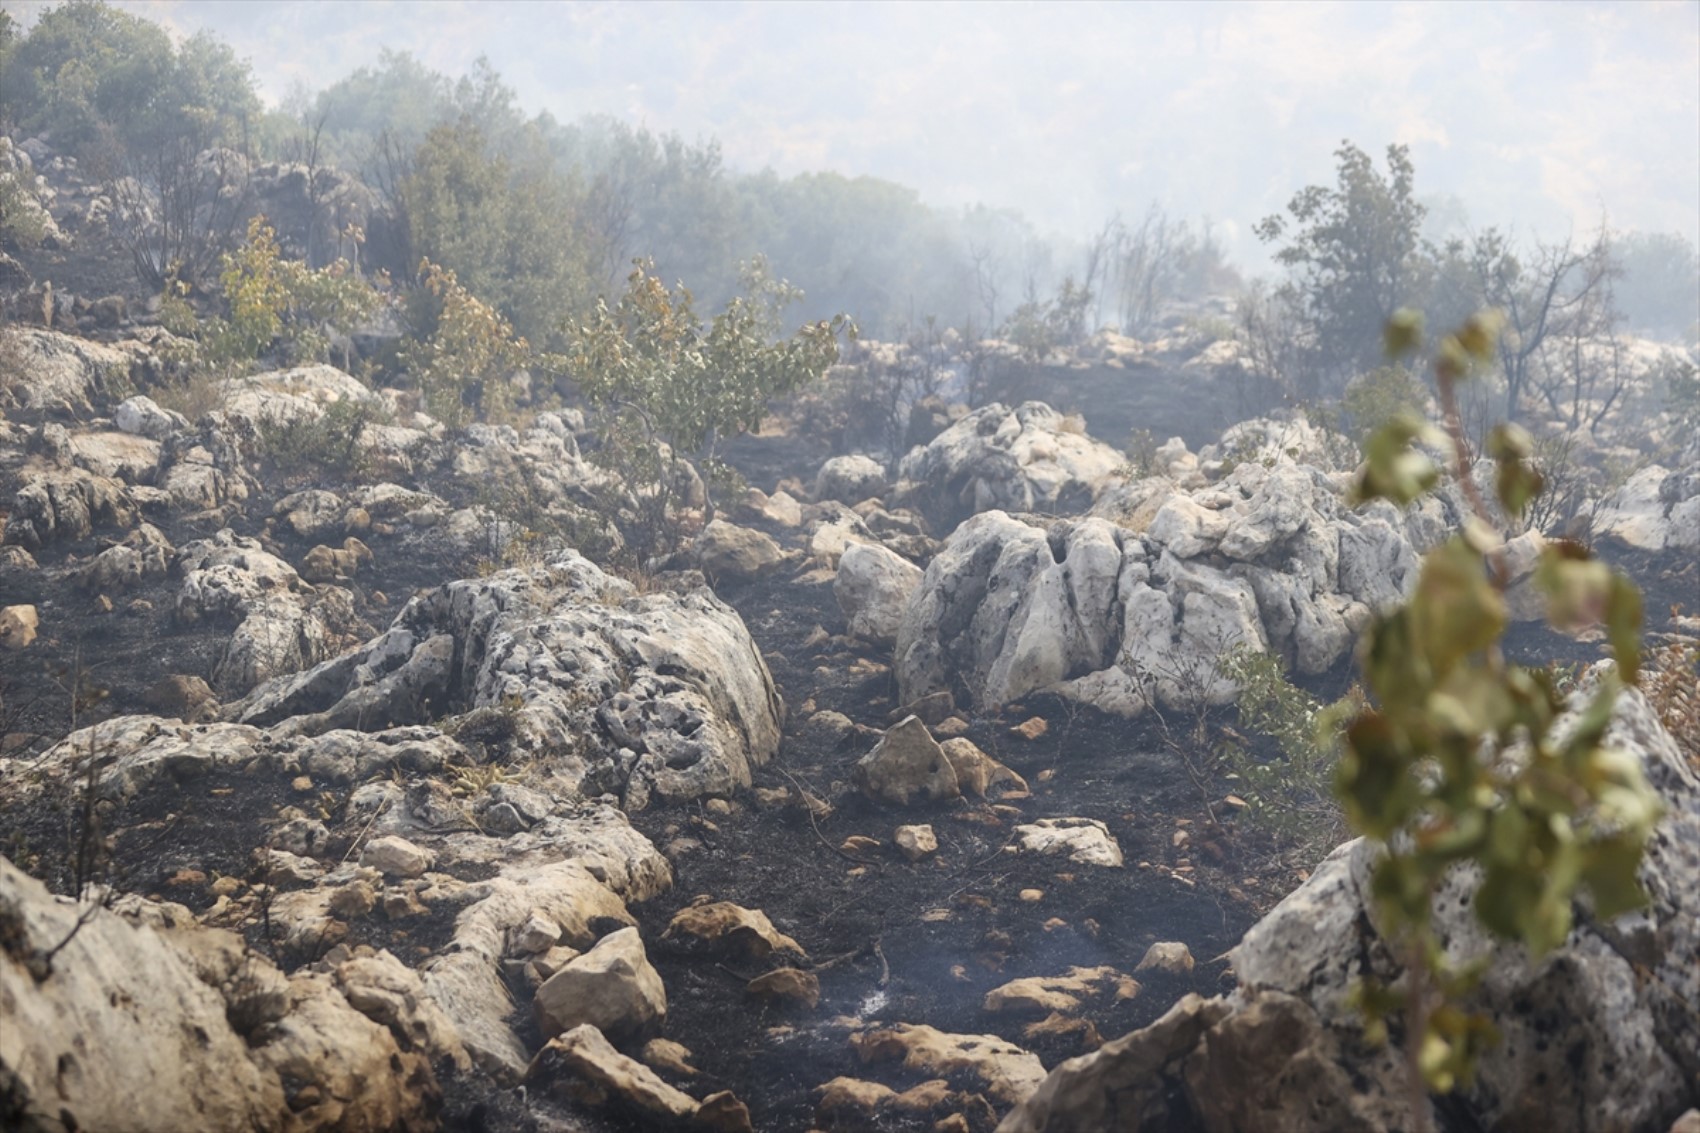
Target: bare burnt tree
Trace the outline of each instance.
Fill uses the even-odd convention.
[[[1136,335],[1148,332],[1154,325],[1163,302],[1173,294],[1180,276],[1187,233],[1184,223],[1176,224],[1154,203],[1137,228],[1128,232],[1122,243],[1118,274],[1120,283],[1119,318],[1124,333]]]
[[[991,246],[970,240],[967,249],[974,276],[976,292],[985,317],[985,326],[989,332],[1000,326],[998,314],[1001,287],[999,280],[1000,265]]]
[[[322,167],[322,139],[329,112],[328,108],[321,110],[315,119],[304,112],[301,123],[301,132],[290,140],[288,150],[289,160],[304,167],[307,214],[304,236],[304,259],[309,267],[321,267],[330,259],[320,254],[327,243],[337,244],[336,225],[330,224],[329,241],[319,239],[323,216],[323,198],[328,171]]]
[[[138,278],[149,287],[162,287],[169,278],[196,285],[211,276],[221,255],[234,245],[246,216],[250,193],[247,161],[237,152],[223,148],[202,146],[200,138],[179,136],[150,151],[127,156],[116,165],[122,173],[108,181],[107,192],[114,206],[108,230],[132,259]]]
[[[1486,304],[1504,312],[1506,331],[1498,337],[1498,351],[1505,388],[1505,418],[1516,421],[1540,379],[1543,352],[1552,341],[1609,334],[1618,320],[1610,292],[1619,271],[1612,255],[1608,234],[1603,226],[1591,242],[1580,246],[1572,237],[1554,244],[1536,243],[1526,258],[1519,258],[1506,235],[1491,229],[1475,239],[1472,259]]]

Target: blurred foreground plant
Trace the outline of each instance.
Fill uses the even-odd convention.
[[[1474,912],[1491,934],[1523,945],[1534,960],[1563,943],[1572,926],[1572,899],[1586,886],[1595,915],[1607,919],[1645,903],[1635,873],[1661,807],[1634,757],[1603,742],[1619,690],[1638,679],[1641,600],[1635,586],[1571,542],[1554,542],[1544,550],[1536,574],[1553,626],[1564,630],[1604,622],[1616,661],[1579,717],[1555,730],[1565,699],[1550,673],[1507,662],[1500,644],[1509,623],[1503,544],[1486,499],[1470,477],[1472,458],[1458,412],[1457,391],[1494,352],[1499,320],[1491,313],[1476,316],[1439,343],[1432,361],[1445,430],[1411,413],[1399,414],[1368,438],[1354,493],[1359,500],[1384,498],[1402,507],[1437,485],[1442,473],[1425,450],[1449,451],[1453,474],[1471,512],[1460,533],[1426,555],[1417,586],[1403,605],[1375,619],[1361,645],[1363,680],[1373,704],[1350,723],[1335,786],[1352,827],[1384,847],[1371,886],[1380,916],[1406,967],[1402,988],[1366,983],[1356,991],[1373,1037],[1385,1037],[1387,1016],[1402,1011],[1415,1128],[1428,1128],[1426,1088],[1445,1093],[1467,1079],[1480,1052],[1495,1038],[1489,1021],[1464,1009],[1465,998],[1487,965],[1486,955],[1459,962],[1449,956],[1433,925],[1436,894],[1455,867],[1479,872]],[[1492,431],[1487,450],[1497,463],[1494,492],[1505,515],[1519,515],[1541,487],[1527,432],[1503,423]],[[1387,327],[1388,354],[1398,357],[1420,348],[1421,316],[1400,311]]]

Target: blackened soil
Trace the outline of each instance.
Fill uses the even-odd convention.
[[[850,785],[851,766],[876,742],[867,732],[838,743],[807,724],[809,710],[835,710],[870,728],[884,728],[895,693],[885,651],[853,648],[842,638],[800,649],[818,625],[833,634],[844,631],[829,585],[780,579],[725,594],[749,623],[787,700],[790,717],[780,758],[755,774],[757,787],[808,791],[832,804],[832,814],[813,819],[802,806],[759,808],[749,795],[735,800],[732,814],[714,814],[700,804],[639,812],[633,822],[661,846],[678,848],[675,890],[636,911],[669,994],[668,1035],[695,1051],[702,1089],[730,1088],[749,1104],[759,1130],[811,1129],[815,1088],[838,1075],[875,1078],[901,1089],[919,1079],[885,1067],[859,1067],[838,1015],[868,1023],[924,1023],[948,1032],[1000,1035],[1054,1063],[1090,1049],[1077,1037],[1034,1040],[1022,1032],[1034,1019],[990,1015],[981,1008],[986,992],[1014,978],[1063,974],[1070,967],[1107,965],[1131,974],[1152,942],[1181,940],[1199,962],[1184,978],[1140,972],[1143,991],[1130,1002],[1089,1006],[1082,1014],[1108,1039],[1154,1020],[1188,990],[1214,995],[1228,978],[1222,955],[1295,877],[1244,878],[1232,833],[1214,825],[1224,785],[1198,786],[1147,726],[1039,704],[1050,728],[1035,742],[1008,733],[1033,711],[973,719],[969,739],[1029,780],[1032,796],[895,807],[868,803]],[[784,959],[762,965],[672,953],[659,940],[674,913],[700,896],[761,909],[821,967],[822,1006],[804,1014],[767,1009],[745,997],[745,982]],[[1107,869],[1012,852],[1013,826],[1045,817],[1086,817],[1105,822],[1127,856],[1126,868]],[[893,829],[905,823],[931,823],[941,846],[936,858],[910,864],[892,848]],[[883,848],[852,862],[837,848],[852,834],[877,839]],[[885,1128],[911,1128],[896,1117]]]

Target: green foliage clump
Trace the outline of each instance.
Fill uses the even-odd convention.
[[[1278,843],[1304,853],[1338,843],[1345,827],[1344,815],[1332,789],[1342,741],[1341,731],[1347,719],[1362,707],[1362,699],[1355,692],[1326,707],[1287,679],[1279,658],[1240,645],[1223,658],[1220,671],[1240,688],[1235,703],[1241,727],[1272,740],[1276,757],[1261,759],[1244,745],[1231,743],[1223,751],[1225,762],[1244,784],[1238,791],[1246,804],[1245,817],[1251,826],[1270,835]]]
[[[186,298],[187,284],[169,279],[161,309],[162,324],[175,334],[197,340],[194,362],[204,369],[229,375],[244,370],[276,347],[288,362],[328,361],[331,334],[348,332],[374,313],[381,296],[343,260],[315,270],[300,261],[283,260],[274,232],[258,215],[250,220],[244,242],[221,259],[219,282],[227,314],[200,321]]]
[[[367,402],[340,400],[327,405],[318,416],[307,414],[285,417],[264,417],[258,423],[259,449],[272,471],[285,480],[310,478],[318,482],[327,478],[358,483],[368,472],[367,451],[360,441],[367,424],[383,424],[386,416],[375,406]]]
[[[175,45],[163,26],[99,0],[74,0],[44,11],[28,33],[9,47],[0,70],[0,100],[15,127],[28,133],[50,133],[57,148],[103,160],[158,149],[189,135],[214,141],[237,137],[245,121],[260,114],[261,105],[248,67],[229,46],[203,31]]]
[[[554,334],[562,311],[584,310],[595,284],[579,217],[580,195],[570,178],[555,170],[535,133],[522,131],[503,152],[470,115],[432,129],[414,154],[411,169],[398,189],[411,237],[413,256],[446,268],[529,339],[545,347]]]
[[[1428,400],[1426,387],[1410,370],[1400,364],[1382,365],[1349,383],[1340,404],[1348,423],[1349,434],[1361,447],[1378,427],[1397,416],[1423,413]]]
[[[607,415],[604,443],[596,458],[617,469],[645,508],[646,521],[628,527],[634,550],[640,557],[673,549],[681,534],[670,515],[695,480],[688,461],[697,456],[712,470],[719,437],[758,428],[771,400],[819,379],[839,357],[838,336],[855,328],[844,316],[805,325],[789,338],[780,338],[781,312],[799,297],[796,289],[769,274],[764,261],[757,260],[745,268],[745,294],[734,298],[706,327],[695,312],[690,291],[666,286],[647,261],[638,261],[625,293],[613,307],[599,300],[587,322],[574,330],[568,364],[585,395]]]
[[[424,318],[430,325],[429,332],[409,339],[402,347],[399,360],[423,394],[428,412],[452,428],[460,428],[478,415],[500,422],[512,408],[512,378],[532,354],[526,340],[515,335],[509,322],[460,283],[454,271],[427,260],[420,265],[422,287],[418,297],[430,306]]]
[[[1426,1125],[1422,1083],[1443,1093],[1468,1076],[1492,1029],[1461,1005],[1487,957],[1461,965],[1449,959],[1434,926],[1434,902],[1443,882],[1460,866],[1480,871],[1474,911],[1491,934],[1519,943],[1537,959],[1567,938],[1576,892],[1588,888],[1596,915],[1608,918],[1644,903],[1636,869],[1661,808],[1634,757],[1603,742],[1619,690],[1638,679],[1641,603],[1636,587],[1573,543],[1549,544],[1535,573],[1554,624],[1564,629],[1603,621],[1616,659],[1578,720],[1558,730],[1566,699],[1552,673],[1510,663],[1500,647],[1509,622],[1501,539],[1486,500],[1470,478],[1471,456],[1458,415],[1456,389],[1494,355],[1497,319],[1480,315],[1439,343],[1433,369],[1446,426],[1443,431],[1414,416],[1397,417],[1370,438],[1355,489],[1359,499],[1384,498],[1402,507],[1433,487],[1442,474],[1415,442],[1452,448],[1454,474],[1473,512],[1462,532],[1427,555],[1410,599],[1372,622],[1359,652],[1370,706],[1350,721],[1336,782],[1351,827],[1384,847],[1372,881],[1376,906],[1406,965],[1401,990],[1366,984],[1359,993],[1374,1034],[1385,1035],[1385,1014],[1403,1010],[1416,1120]],[[1487,446],[1497,465],[1494,495],[1504,514],[1519,515],[1540,488],[1527,433],[1514,425],[1500,425]],[[1390,354],[1407,354],[1421,342],[1421,319],[1401,312],[1387,327]]]

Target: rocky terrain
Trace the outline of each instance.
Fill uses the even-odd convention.
[[[1273,655],[1318,695],[1343,692],[1358,632],[1413,584],[1420,555],[1461,521],[1455,490],[1408,510],[1345,501],[1353,457],[1292,413],[1223,423],[1192,412],[1143,469],[1091,429],[1163,398],[1164,353],[1103,335],[1074,357],[1021,372],[1022,401],[919,405],[903,451],[829,452],[798,400],[727,450],[752,486],[712,514],[687,492],[686,549],[636,575],[599,565],[620,539],[596,504],[624,488],[582,453],[598,442],[577,410],[535,407],[507,424],[446,428],[404,390],[376,389],[324,363],[214,381],[193,413],[160,404],[173,368],[167,335],[148,315],[17,287],[42,317],[8,330],[0,397],[0,1119],[17,1129],[566,1130],[1404,1130],[1411,1116],[1397,1052],[1369,1045],[1346,997],[1356,976],[1400,974],[1366,898],[1372,851],[1356,841],[1302,862],[1243,821],[1242,785],[1214,755],[1241,689],[1221,661],[1236,646]],[[1460,877],[1443,913],[1451,948],[1492,958],[1474,999],[1503,1036],[1466,1089],[1430,1104],[1439,1129],[1692,1130],[1700,1100],[1700,783],[1693,763],[1638,692],[1621,701],[1611,736],[1642,763],[1668,809],[1641,872],[1650,907],[1607,922],[1582,912],[1566,945],[1537,967],[1480,936]],[[1692,638],[1700,535],[1700,450],[1691,444],[1674,468],[1650,466],[1595,503],[1600,550],[1636,574],[1655,642]],[[1582,696],[1601,641],[1546,632],[1527,584],[1541,532],[1510,541],[1517,651],[1573,664]],[[1121,375],[1125,399],[1084,418],[1064,411],[1081,373]],[[1194,344],[1187,381],[1233,366],[1232,351]],[[87,193],[57,223],[99,211]]]

